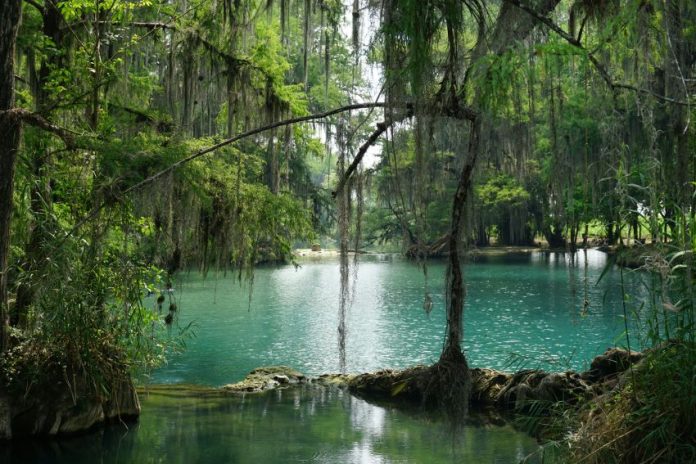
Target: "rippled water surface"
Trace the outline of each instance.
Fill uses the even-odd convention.
[[[337,259],[316,262],[304,261],[300,268],[289,266],[260,268],[255,271],[251,304],[248,285],[240,286],[232,276],[188,274],[181,277],[173,294],[180,308],[172,332],[192,324],[194,336],[186,339],[186,350],[172,359],[168,365],[154,373],[152,383],[185,383],[217,386],[240,380],[253,368],[263,365],[288,365],[310,375],[339,371],[338,336],[339,267]],[[613,345],[624,345],[621,294],[618,271],[610,271],[599,281],[606,262],[605,253],[589,250],[586,255],[580,251],[572,261],[569,254],[539,252],[498,256],[479,257],[464,268],[468,292],[465,313],[465,348],[471,366],[500,368],[539,367],[554,370],[585,367],[591,358]],[[430,316],[422,309],[426,283],[422,271],[415,264],[390,255],[364,257],[358,266],[347,318],[346,364],[348,373],[388,368],[397,368],[435,361],[442,345],[444,329],[444,262],[429,262],[427,287],[434,303]]]
[[[514,463],[539,450],[533,439],[508,427],[481,423],[482,418],[473,418],[479,423],[464,427],[453,434],[442,421],[433,420],[419,411],[407,412],[374,406],[336,389],[306,388],[272,392],[267,394],[242,397],[205,396],[184,391],[162,391],[142,395],[143,411],[140,421],[126,429],[119,424],[86,436],[63,440],[34,442],[16,442],[0,447],[0,462],[8,464],[53,463],[88,464],[149,464],[153,463],[184,464],[206,463],[217,464],[262,464],[288,463],[365,464]],[[535,454],[527,462],[536,463],[542,460]]]

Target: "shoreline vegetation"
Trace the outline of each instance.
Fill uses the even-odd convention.
[[[19,394],[0,393],[0,440],[33,436],[70,436],[91,431],[103,424],[137,419],[141,411],[138,395],[153,392],[175,395],[188,394],[201,395],[256,394],[284,388],[309,385],[341,388],[364,400],[384,404],[433,406],[426,403],[429,372],[432,366],[419,365],[401,370],[388,369],[358,374],[323,374],[312,378],[288,366],[267,366],[254,369],[243,380],[217,388],[195,385],[146,385],[134,386],[132,382],[125,382],[108,398],[84,398],[72,391],[59,381],[50,397],[29,399]],[[623,375],[630,366],[643,360],[644,354],[610,347],[603,355],[595,357],[587,371],[580,373],[572,372],[547,372],[535,369],[527,369],[512,373],[485,368],[471,368],[472,385],[471,404],[475,411],[485,410],[502,414],[529,412],[530,405],[542,402],[549,408],[564,403],[570,408],[598,397],[622,383]]]
[[[532,246],[487,246],[474,248],[467,250],[467,254],[476,255],[502,255],[510,253],[529,253],[537,251],[558,251]],[[314,250],[310,248],[299,248],[292,251],[295,258],[309,258],[313,259],[330,258],[340,258],[340,250],[333,248]],[[358,251],[358,255],[403,255],[403,253],[396,252],[366,251]],[[356,254],[354,250],[349,250],[348,254],[352,256]]]
[[[557,252],[578,253],[591,250],[601,251],[610,255],[619,255],[616,264],[637,268],[644,263],[645,258],[654,256],[659,253],[657,247],[660,242],[647,244],[639,242],[633,242],[623,245],[606,245],[599,239],[584,247],[579,243],[576,249],[572,250],[566,246],[560,247],[550,247],[545,241],[539,241],[532,245],[503,245],[493,244],[482,246],[473,246],[465,250],[465,256],[518,254],[540,252]],[[340,249],[333,247],[324,248],[319,246],[311,248],[295,248],[292,252],[293,258],[340,258]],[[359,250],[357,254],[362,255],[399,255],[404,256],[403,252],[395,251],[365,250]],[[447,252],[429,257],[438,259],[445,256]],[[347,254],[354,256],[357,252],[352,248]]]
[[[586,371],[547,372],[533,368],[510,373],[486,368],[471,368],[470,412],[485,423],[510,423],[538,440],[540,446],[538,453],[557,462],[690,462],[691,451],[696,439],[692,404],[694,396],[674,397],[673,387],[684,383],[664,377],[674,366],[685,365],[684,357],[695,356],[695,345],[674,340],[639,353],[620,348],[609,348],[601,355],[595,357]],[[432,398],[428,390],[432,367],[421,365],[399,370],[388,369],[358,374],[324,374],[317,377],[309,377],[288,366],[270,366],[254,369],[241,381],[218,388],[174,385],[156,385],[139,388],[140,393],[214,395],[234,395],[261,394],[278,389],[315,386],[344,389],[356,397],[378,405],[402,408],[420,408],[438,412],[437,398]],[[693,366],[677,375],[687,379],[696,373]],[[661,413],[652,415],[646,414],[659,404]],[[667,428],[667,436],[655,436],[657,431]]]
[[[523,369],[516,372],[508,372],[487,368],[471,368],[472,385],[471,404],[475,409],[496,409],[500,412],[510,412],[523,413],[528,412],[531,405],[541,402],[546,403],[546,407],[563,403],[570,407],[574,407],[604,394],[621,384],[626,371],[643,360],[647,353],[630,351],[620,348],[608,348],[605,352],[593,359],[588,370],[581,372],[569,371],[549,372],[538,369]],[[337,374],[327,373],[312,378],[288,366],[267,366],[254,369],[243,380],[217,388],[200,388],[201,392],[214,392],[234,394],[261,393],[276,389],[304,385],[333,386],[346,389],[357,397],[374,402],[394,404],[413,404],[428,407],[428,379],[432,366],[419,365],[399,370],[387,369],[357,374]],[[173,386],[151,386],[157,390],[178,387]],[[149,387],[143,387],[141,391],[148,391]]]
[[[586,371],[547,372],[533,368],[510,373],[486,368],[471,368],[470,414],[480,423],[497,424],[509,423],[537,439],[540,445],[538,453],[547,453],[546,448],[559,448],[561,442],[572,447],[586,428],[584,421],[590,410],[596,415],[595,405],[605,403],[625,389],[632,369],[643,369],[654,350],[643,352],[632,352],[619,348],[608,348],[605,353],[594,358]],[[191,385],[150,385],[137,388],[141,395],[155,394],[171,396],[228,396],[265,394],[278,389],[297,388],[340,388],[359,398],[376,405],[408,409],[418,408],[434,412],[438,411],[437,399],[428,397],[428,382],[433,366],[420,365],[398,370],[387,369],[359,374],[326,374],[310,377],[288,366],[267,366],[254,369],[241,381],[216,388]],[[551,456],[558,456],[558,450],[550,450]],[[463,422],[469,419],[468,415],[458,419]]]

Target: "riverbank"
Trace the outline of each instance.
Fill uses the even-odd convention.
[[[544,248],[532,246],[489,246],[487,247],[473,248],[466,250],[466,255],[471,256],[500,256],[508,254],[512,254],[529,253],[541,251],[549,251],[548,248]],[[314,260],[329,259],[334,259],[340,257],[340,250],[336,249],[325,249],[317,248],[313,249],[307,248],[293,250],[293,256],[297,259],[310,259]],[[391,253],[375,251],[360,251],[358,255],[371,256],[403,256],[402,253]],[[356,253],[352,249],[348,254],[352,257]]]
[[[120,384],[112,386],[109,392],[101,395],[94,394],[85,385],[72,385],[65,379],[56,380],[54,384],[45,390],[28,396],[22,392],[11,392],[0,387],[0,441],[38,436],[71,436],[85,433],[109,423],[134,421],[139,417],[141,410],[139,399],[134,386],[130,379],[126,378]]]
[[[291,266],[259,268],[255,277],[254,306],[249,310],[249,296],[246,289],[201,276],[177,283],[177,326],[184,327],[195,322],[198,336],[188,341],[186,352],[174,356],[170,364],[153,376],[156,382],[185,383],[218,386],[228,381],[240,379],[256,365],[288,362],[309,376],[281,372],[254,372],[262,383],[260,387],[247,383],[238,393],[269,390],[264,382],[272,389],[306,385],[335,385],[347,393],[357,376],[318,375],[336,368],[335,343],[336,312],[330,306],[337,293],[332,286],[339,280],[337,262],[306,265],[299,270]],[[467,277],[471,280],[468,334],[477,342],[466,347],[469,360],[474,365],[485,365],[499,370],[475,369],[475,401],[496,411],[514,411],[519,396],[527,394],[527,386],[535,394],[547,394],[549,389],[565,379],[547,378],[538,370],[528,371],[525,378],[503,372],[512,353],[525,353],[527,360],[517,362],[517,368],[534,367],[551,371],[572,368],[583,371],[591,359],[610,343],[615,334],[607,329],[608,314],[614,320],[619,313],[603,309],[620,307],[617,301],[608,300],[604,290],[596,292],[603,304],[590,293],[591,309],[582,319],[573,318],[574,297],[564,279],[559,283],[549,277],[547,262],[505,248],[503,256],[482,260],[470,269]],[[441,329],[444,323],[439,305],[430,315],[422,310],[422,272],[412,263],[397,258],[386,264],[375,259],[360,266],[359,289],[348,323],[349,369],[354,372],[370,372],[363,380],[385,379],[382,399],[365,391],[366,385],[353,384],[355,394],[380,403],[398,402],[419,408],[419,398],[407,399],[414,386],[374,372],[382,366],[404,367],[434,362],[440,349]],[[442,282],[443,263],[435,261],[429,268],[431,291],[438,292],[432,282]],[[598,275],[603,254],[588,254],[590,269]],[[568,347],[586,351],[574,351],[573,363],[562,358]],[[548,325],[549,320],[568,321],[567,328],[560,332],[558,324]],[[207,391],[223,396],[233,394],[234,388]],[[615,288],[609,274],[601,282],[608,288]],[[571,387],[581,374],[567,376]],[[503,406],[500,391],[507,391],[507,403]],[[249,333],[259,334],[252,341],[244,338]],[[419,348],[413,355],[405,356],[415,345]],[[554,268],[566,264],[552,260]],[[394,335],[380,343],[386,333]]]
[[[632,459],[640,455],[634,442],[626,442],[619,433],[627,433],[634,440],[647,440],[643,435],[653,429],[621,429],[654,397],[660,397],[662,412],[644,420],[665,421],[665,415],[678,417],[682,426],[676,448],[668,454],[669,459],[685,456],[682,451],[694,437],[694,429],[690,428],[688,403],[694,398],[674,396],[666,399],[658,393],[673,384],[655,382],[654,370],[659,369],[662,376],[670,371],[669,359],[674,359],[690,351],[683,344],[672,343],[641,353],[612,348],[593,359],[588,369],[582,372],[550,372],[529,369],[511,373],[485,368],[471,368],[471,408],[473,420],[478,425],[501,425],[512,422],[519,428],[537,438],[542,446],[559,446],[573,458],[565,460],[563,453],[560,462],[573,462],[597,455],[602,457],[587,462],[640,462]],[[327,374],[311,377],[287,366],[270,366],[253,369],[242,381],[217,388],[192,385],[152,385],[139,387],[136,392],[146,398],[166,398],[170,408],[189,402],[193,398],[209,401],[211,405],[227,404],[225,398],[252,398],[281,398],[284,389],[289,397],[298,398],[312,391],[315,398],[324,398],[330,392],[342,391],[376,406],[407,411],[428,410],[423,407],[431,366],[417,366],[400,370],[387,370],[358,374]],[[75,423],[85,414],[78,414],[71,420],[67,414],[62,414],[63,423]],[[56,435],[73,435],[79,432],[58,427]],[[685,378],[693,374],[692,369],[678,373]],[[92,430],[99,423],[95,422],[83,431]],[[167,411],[161,410],[159,415],[166,419]],[[622,457],[623,448],[632,452]],[[683,461],[659,460],[655,462],[687,462]]]
[[[143,412],[137,424],[115,424],[82,436],[65,439],[38,438],[33,440],[20,440],[0,444],[0,461],[4,464],[91,464],[96,462],[118,464],[170,462],[189,463],[283,464],[305,462],[334,463],[368,463],[451,464],[455,462],[469,462],[485,464],[518,462],[521,456],[533,455],[527,464],[541,464],[536,454],[539,447],[536,440],[517,430],[508,422],[487,414],[472,414],[464,425],[454,435],[449,425],[437,412],[426,411],[419,407],[393,407],[377,405],[350,394],[343,388],[308,384],[256,394],[229,394],[219,389],[209,389],[186,385],[148,387],[139,391]]]
[[[535,369],[527,369],[512,373],[486,368],[470,368],[472,382],[471,405],[479,408],[495,408],[501,411],[524,412],[532,402],[565,403],[569,405],[600,396],[618,385],[623,374],[633,365],[640,362],[645,355],[639,352],[631,352],[618,348],[609,348],[605,353],[594,358],[588,370],[579,373],[573,371],[551,372]],[[398,404],[421,404],[425,394],[430,366],[421,365],[399,370],[386,369],[374,372],[355,374],[326,373],[312,378],[288,366],[265,366],[254,369],[241,381],[218,388],[183,384],[142,386],[137,389],[139,393],[155,392],[176,395],[181,393],[199,395],[236,395],[257,394],[304,385],[324,386],[341,388],[365,400]]]

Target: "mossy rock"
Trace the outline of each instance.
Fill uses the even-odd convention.
[[[421,401],[427,384],[427,379],[430,367],[425,366],[417,366],[403,370],[385,370],[357,375],[348,382],[349,391],[357,396],[367,399],[386,400],[394,400]]]
[[[604,391],[616,376],[641,359],[643,354],[616,348],[611,348],[593,360],[590,370],[581,374],[572,371],[551,373],[538,370],[524,370],[512,374],[485,368],[471,368],[471,404],[480,407],[492,407],[502,411],[509,410],[521,412],[527,409],[530,404],[542,402],[549,405],[559,402],[574,405],[596,395],[598,391]],[[402,402],[421,403],[426,394],[431,374],[431,366],[416,366],[403,370],[385,370],[348,377],[338,376],[323,376],[325,384],[333,383],[339,385],[347,382],[350,393],[367,400],[398,403]]]
[[[199,397],[203,398],[208,397],[221,396],[225,393],[221,389],[212,387],[189,384],[147,384],[149,385],[139,386],[137,389],[138,394],[146,396],[151,394],[156,395],[176,398],[177,397]]]
[[[102,424],[117,421],[121,422],[136,419],[140,413],[140,403],[134,386],[129,378],[125,377],[113,387],[107,396],[96,396],[85,384],[77,383],[74,391],[61,382],[56,382],[51,391],[52,395],[33,395],[27,396],[13,392],[4,391],[0,386],[0,440],[38,436],[74,435],[86,432]]]
[[[623,372],[628,369],[630,365],[638,363],[644,356],[642,352],[629,351],[619,348],[609,348],[601,355],[595,357],[591,363],[589,371],[582,373],[582,379],[592,382],[600,382]]]
[[[228,392],[237,393],[257,393],[269,390],[296,385],[308,382],[307,376],[287,366],[268,366],[258,368],[251,371],[242,381],[232,384],[225,385],[223,389]]]
[[[357,375],[351,374],[321,374],[318,378],[312,379],[312,383],[317,385],[344,388],[348,388],[350,383]]]
[[[484,406],[490,406],[495,405],[500,394],[504,387],[513,376],[510,374],[487,368],[474,368],[470,370],[472,382],[471,397],[472,402]]]

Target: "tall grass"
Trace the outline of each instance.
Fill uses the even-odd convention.
[[[596,399],[574,419],[574,431],[565,439],[569,454],[567,461],[587,463],[681,463],[696,462],[696,340],[694,284],[694,253],[696,249],[694,214],[685,211],[673,225],[670,239],[657,245],[658,254],[651,252],[642,268],[652,275],[652,295],[637,334],[625,334],[633,338],[643,336],[648,347],[645,358],[621,378],[616,388]]]

